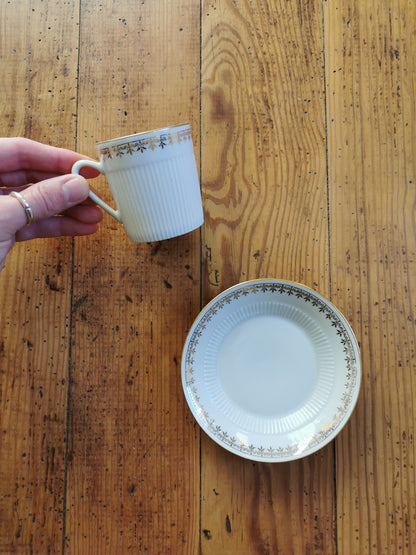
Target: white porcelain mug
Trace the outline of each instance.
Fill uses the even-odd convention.
[[[191,231],[202,225],[204,219],[199,182],[192,141],[190,126],[186,124],[137,134],[97,143],[96,149],[101,161],[80,160],[73,165],[72,172],[78,174],[82,167],[92,167],[106,176],[118,210],[110,207],[91,190],[89,195],[91,199],[123,225],[130,239],[135,242],[150,242],[175,237]]]

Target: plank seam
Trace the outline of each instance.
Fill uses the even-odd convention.
[[[327,75],[326,52],[325,16],[325,10],[324,5],[326,0],[322,0],[321,8],[322,10],[322,50],[323,64],[324,102],[324,115],[325,137],[325,158],[326,188],[327,220],[328,261],[329,298],[332,302],[331,256],[330,211],[329,163],[328,140],[328,113],[327,90]],[[333,457],[333,502],[334,518],[333,525],[334,543],[335,555],[338,555],[338,538],[337,523],[338,519],[337,502],[337,490],[336,467],[336,438],[332,445]]]
[[[74,259],[75,241],[72,237],[71,246],[70,286],[69,297],[70,297],[69,320],[68,345],[67,379],[66,398],[65,433],[64,473],[63,509],[62,526],[62,554],[65,555],[66,529],[67,497],[68,471],[69,419],[70,419],[70,382],[71,372],[72,350],[73,301],[74,279]],[[78,52],[77,56],[76,87],[75,125],[74,148],[76,152],[78,149],[78,127],[79,105],[79,85],[80,63],[81,37],[81,22],[82,0],[79,0],[78,15]]]

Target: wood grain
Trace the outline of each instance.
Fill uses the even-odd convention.
[[[362,351],[363,385],[360,401],[350,424],[337,442],[337,483],[338,537],[340,553],[412,553],[415,549],[415,417],[413,408],[415,384],[415,329],[414,322],[416,295],[414,278],[416,249],[414,196],[415,186],[415,64],[416,8],[414,2],[381,2],[376,7],[365,3],[335,2],[325,4],[326,53],[328,114],[328,146],[331,223],[331,277],[333,298],[350,320],[358,335]]]
[[[204,256],[203,293],[204,303],[227,287],[241,281],[261,277],[275,277],[304,282],[326,295],[329,291],[328,243],[322,15],[320,2],[283,3],[256,1],[202,2],[202,180],[205,199],[206,221],[203,234]],[[277,553],[334,552],[333,460],[331,447],[304,461],[278,465],[250,462],[225,452],[204,435],[202,439],[201,470],[202,498],[201,517],[203,553]]]
[[[161,243],[137,245],[130,242],[121,226],[106,216],[99,234],[77,243],[74,261],[73,316],[71,347],[71,373],[66,547],[69,552],[125,553],[130,549],[155,553],[196,552],[199,540],[199,433],[186,406],[181,386],[180,363],[185,336],[200,303],[199,271],[200,231]],[[198,154],[199,118],[199,7],[193,2],[182,2],[179,10],[168,0],[159,3],[132,2],[98,4],[94,1],[82,3],[80,45],[79,116],[80,150],[93,156],[95,141],[182,122],[190,122]],[[104,191],[105,184],[102,180],[98,190]]]
[[[8,259],[0,281],[0,451],[0,549],[1,553],[60,552],[62,544],[65,465],[65,439],[72,240],[68,238],[46,242],[36,241],[16,245]],[[0,6],[0,84],[2,101],[0,107],[0,123],[2,136],[25,136],[44,142],[74,148],[76,107],[77,35],[72,32],[78,21],[77,3],[20,3],[2,2]]]
[[[204,154],[202,167],[207,223],[204,229],[208,283],[205,289],[209,297],[237,281],[261,276],[296,279],[320,289],[324,294],[328,289],[328,269],[326,187],[325,122],[321,11],[319,2],[307,2],[298,6],[286,2],[224,2],[205,2],[202,11],[202,146]]]

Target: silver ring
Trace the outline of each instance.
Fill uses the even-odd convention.
[[[9,196],[15,197],[24,209],[25,211],[27,221],[27,225],[31,225],[34,221],[34,217],[33,212],[29,204],[23,196],[19,193],[15,191],[14,191],[9,194]]]

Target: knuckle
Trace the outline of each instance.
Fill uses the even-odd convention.
[[[62,211],[62,200],[61,196],[58,192],[48,188],[47,184],[43,182],[40,182],[37,187],[37,204],[39,205],[42,216],[50,216]]]
[[[14,145],[19,167],[23,169],[27,169],[28,165],[28,159],[27,161],[28,155],[27,154],[30,147],[33,142],[29,139],[24,137],[15,137],[14,140]]]

